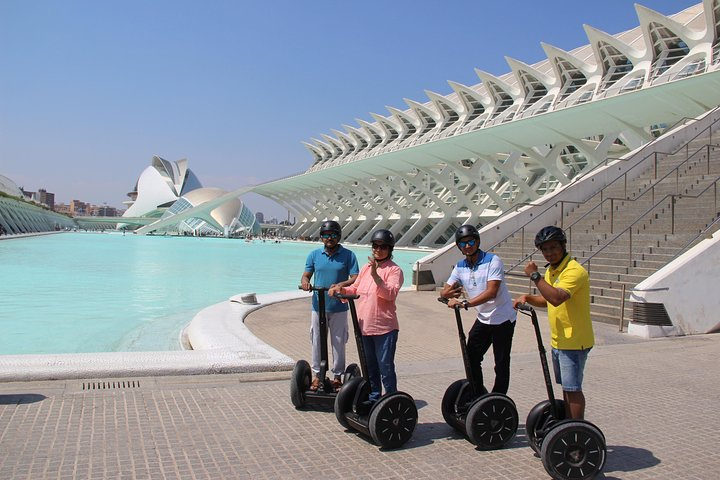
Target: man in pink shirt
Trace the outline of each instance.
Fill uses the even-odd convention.
[[[349,294],[356,294],[360,296],[356,303],[359,324],[361,331],[371,389],[369,399],[372,403],[380,398],[383,386],[386,394],[398,391],[394,360],[399,328],[396,310],[396,299],[404,280],[403,273],[400,267],[392,261],[392,253],[395,242],[394,235],[389,230],[381,229],[374,232],[372,236],[372,256],[368,257],[368,263],[363,266],[354,284],[347,287],[332,287],[329,292],[330,297],[336,293]]]

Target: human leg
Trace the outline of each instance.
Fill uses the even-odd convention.
[[[394,359],[398,336],[398,330],[394,330],[383,335],[377,336],[376,340],[378,363],[382,383],[386,394],[397,392],[397,378],[395,368]]]
[[[311,318],[310,337],[312,349],[311,369],[316,376],[320,372],[320,367],[321,352],[320,343],[320,336],[319,313],[313,310],[311,313]]]
[[[380,398],[382,389],[381,376],[378,363],[377,350],[375,341],[376,337],[363,335],[362,340],[366,359],[367,375],[369,380],[371,391],[369,398],[370,401],[376,401]]]
[[[584,368],[590,349],[580,350],[562,350],[552,349],[553,367],[555,371],[556,381],[562,385],[563,391],[563,395],[566,405],[566,412],[567,418],[574,419],[584,419],[585,399],[582,389],[582,385],[584,374]]]
[[[311,369],[313,373],[313,379],[309,390],[317,391],[320,385],[320,380],[319,376],[321,356],[319,315],[317,311],[311,310],[311,318],[310,337],[312,349],[311,360]]]
[[[482,363],[484,356],[490,347],[492,338],[489,325],[480,322],[476,320],[468,335],[467,346],[467,351],[471,368],[472,375],[478,387],[481,391],[485,390],[484,386],[482,370]]]
[[[495,363],[495,380],[492,392],[506,394],[509,388],[510,372],[510,357],[515,326],[515,322],[509,320],[499,325],[492,325],[492,345]]]
[[[346,359],[346,346],[349,336],[348,330],[347,311],[339,312],[327,313],[329,327],[329,331],[332,348],[333,362],[331,370],[336,379],[340,377],[344,374]]]

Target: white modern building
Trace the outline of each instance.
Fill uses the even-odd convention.
[[[387,107],[386,114],[370,113],[371,118],[337,128],[305,142],[313,161],[304,173],[254,186],[252,190],[281,204],[297,217],[294,235],[313,237],[324,219],[336,219],[342,224],[346,241],[365,243],[376,228],[389,228],[402,245],[439,246],[447,243],[455,229],[463,223],[486,224],[505,212],[557,190],[607,158],[618,157],[645,144],[684,117],[696,117],[720,104],[720,0],[705,1],[668,17],[636,4],[639,27],[613,35],[585,25],[589,44],[568,51],[543,43],[546,59],[529,66],[520,59],[506,58],[509,72],[498,76],[476,69],[480,82],[471,86],[449,81],[450,93],[426,92],[427,99],[403,99],[404,105]]]
[[[183,159],[173,162],[154,155],[149,166],[140,175],[133,190],[128,194],[129,200],[124,203],[129,206],[123,216],[128,219],[128,223],[119,223],[117,228],[127,228],[138,223],[135,219],[158,219],[153,222],[144,222],[144,226],[137,230],[138,233],[165,232],[194,235],[230,236],[239,234],[250,235],[259,235],[261,228],[254,215],[240,200],[237,196],[217,188],[204,188],[195,174],[189,169],[187,160]]]

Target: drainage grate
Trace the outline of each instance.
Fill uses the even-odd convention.
[[[141,383],[137,380],[120,380],[118,381],[107,381],[83,382],[82,385],[82,391],[96,390],[119,389],[139,388]]]

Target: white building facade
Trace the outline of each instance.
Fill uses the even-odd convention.
[[[701,3],[668,17],[636,4],[639,27],[613,35],[585,26],[589,43],[570,52],[543,43],[547,59],[532,65],[507,57],[510,72],[498,77],[478,69],[479,84],[469,86],[450,81],[451,94],[428,93],[422,101],[406,99],[404,108],[389,107],[386,115],[371,113],[372,121],[359,120],[356,126],[347,125],[304,143],[314,160],[305,173],[255,186],[251,190],[280,203],[298,218],[292,234],[314,238],[325,218],[340,221],[347,242],[367,243],[373,230],[384,227],[393,231],[399,245],[440,246],[450,241],[456,228],[463,223],[486,224],[505,212],[556,190],[610,157],[618,157],[641,146],[684,117],[696,117],[720,104],[720,0],[705,0]]]

